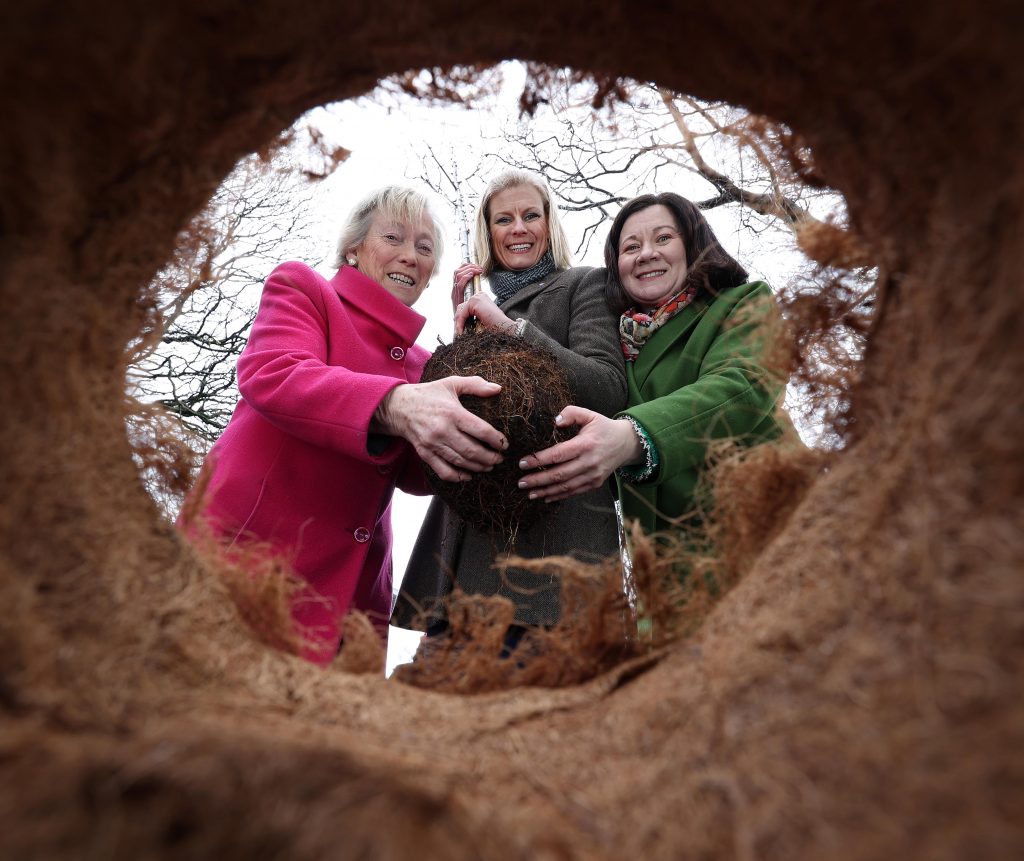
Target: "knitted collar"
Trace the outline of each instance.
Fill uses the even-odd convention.
[[[634,308],[629,309],[620,317],[620,340],[624,357],[627,362],[635,361],[642,347],[656,331],[691,303],[698,292],[696,286],[692,285],[685,288],[648,313],[641,312]]]
[[[490,289],[495,296],[499,305],[505,302],[521,289],[529,285],[540,281],[556,269],[550,249],[548,250],[533,267],[522,270],[493,269],[488,278]]]

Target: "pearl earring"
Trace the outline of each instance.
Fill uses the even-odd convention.
[[[355,266],[357,262],[357,260],[355,256],[349,256],[347,259],[347,263],[351,266]]]

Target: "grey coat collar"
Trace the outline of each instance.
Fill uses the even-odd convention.
[[[504,303],[498,303],[501,309],[507,316],[510,310],[514,309],[521,304],[526,304],[536,295],[549,287],[566,274],[570,269],[561,269],[550,274],[540,281],[522,288]],[[587,271],[588,267],[575,267],[572,271],[578,272]]]

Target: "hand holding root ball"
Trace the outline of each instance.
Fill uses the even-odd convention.
[[[509,318],[504,313],[488,295],[478,294],[459,304],[456,308],[454,325],[456,336],[464,333],[468,321],[475,318],[482,327],[489,331],[497,331],[514,332],[516,328],[516,322]]]
[[[419,457],[444,481],[468,481],[474,472],[489,471],[503,459],[498,452],[508,448],[508,440],[485,421],[463,408],[460,402],[460,396],[495,397],[501,390],[501,386],[477,376],[465,377],[453,376],[430,382],[395,387],[382,401],[375,416],[378,425],[384,432],[404,438],[413,445]]]
[[[519,467],[530,472],[518,482],[518,487],[528,492],[529,499],[556,502],[597,488],[604,484],[615,469],[628,464],[641,463],[644,459],[643,445],[629,421],[610,419],[593,411],[571,405],[565,407],[553,421],[560,430],[578,426],[580,432],[573,438],[527,456],[519,461]]]

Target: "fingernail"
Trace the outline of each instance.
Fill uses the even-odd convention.
[[[554,420],[556,424],[560,424],[562,422],[563,418],[561,414],[560,414],[556,416]]]
[[[517,485],[519,489],[526,489],[526,482],[524,481],[519,481]]]
[[[528,495],[528,499],[531,500],[537,499],[536,498],[536,493],[531,493]]]
[[[518,464],[519,468],[524,470],[528,468],[527,460],[523,459],[521,460],[520,460]]]

